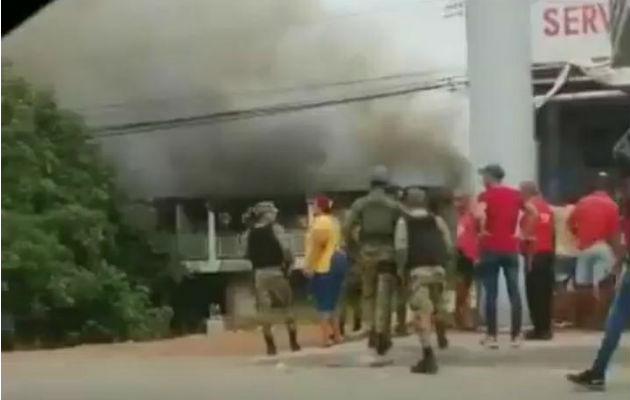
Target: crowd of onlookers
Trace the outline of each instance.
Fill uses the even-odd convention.
[[[478,196],[460,195],[455,197],[457,230],[453,236],[443,215],[431,207],[426,191],[412,187],[402,193],[391,192],[387,169],[376,169],[372,177],[370,193],[356,200],[342,222],[334,216],[332,200],[324,196],[315,197],[305,243],[304,273],[309,279],[320,321],[323,346],[330,346],[342,340],[343,328],[344,295],[352,278],[360,281],[361,313],[369,347],[381,356],[391,348],[391,315],[395,307],[402,323],[407,306],[412,309],[424,356],[411,370],[418,373],[435,373],[437,369],[430,332],[434,328],[440,348],[448,347],[444,320],[448,267],[455,260],[457,274],[455,320],[460,327],[472,329],[482,314],[486,331],[481,343],[492,350],[498,348],[497,304],[501,271],[504,277],[511,309],[510,346],[518,348],[523,340],[552,340],[555,324],[593,327],[598,317],[603,316],[615,296],[607,321],[607,334],[594,367],[587,373],[571,376],[572,381],[603,379],[603,372],[625,326],[630,308],[630,275],[622,268],[627,261],[630,228],[628,187],[621,191],[622,207],[611,196],[608,175],[601,173],[592,181],[588,193],[574,202],[554,206],[544,198],[535,182],[525,181],[515,188],[503,183],[505,172],[500,165],[489,165],[479,170],[485,188]],[[254,216],[246,232],[247,255],[254,267],[254,283],[268,354],[277,353],[269,320],[265,315],[278,305],[284,312],[292,350],[299,350],[295,323],[291,313],[292,293],[286,274],[293,261],[280,225],[275,222],[278,211],[271,202],[261,202],[252,209]],[[533,329],[523,333],[523,307],[519,282],[522,271],[525,276],[525,293]],[[478,304],[476,316],[471,312],[470,289],[477,286]],[[394,294],[400,301],[392,305]]]
[[[499,262],[505,274],[508,292],[517,293],[518,265],[516,256],[519,252],[525,260],[526,296],[534,329],[525,336],[531,339],[551,339],[553,326],[574,326],[584,328],[600,327],[614,290],[615,265],[619,266],[624,253],[623,241],[628,242],[628,219],[620,213],[627,205],[620,208],[609,193],[609,180],[605,174],[599,174],[593,182],[587,195],[575,201],[553,206],[545,200],[533,182],[522,182],[519,192],[499,183],[504,172],[497,166],[490,166],[483,171],[487,189],[476,199],[470,196],[459,196],[457,200],[458,220],[457,237],[459,282],[457,287],[456,318],[459,326],[468,328],[474,325],[477,315],[471,315],[468,303],[469,290],[477,277],[487,290],[490,301],[488,312],[492,313],[496,278],[492,266]],[[518,298],[510,296],[517,313],[520,307]],[[480,213],[485,213],[485,228],[480,230]],[[622,221],[625,226],[625,234],[621,227]],[[500,233],[504,224],[503,238]]]

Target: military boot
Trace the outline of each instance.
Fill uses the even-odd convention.
[[[290,347],[291,351],[296,352],[301,350],[301,346],[298,344],[297,339],[297,329],[295,328],[289,328],[288,332],[289,338]]]
[[[339,318],[339,332],[342,337],[345,336],[345,326],[346,320],[345,315]]]
[[[384,355],[390,350],[392,346],[392,342],[388,335],[384,334],[377,334],[376,337],[376,344],[375,349],[378,355]]]
[[[437,337],[438,346],[440,349],[444,349],[448,348],[449,344],[449,342],[446,336],[446,326],[443,322],[439,321],[436,321],[435,326]]]
[[[425,374],[436,374],[438,370],[437,362],[432,348],[428,347],[423,349],[423,357],[416,365],[412,366],[410,370],[412,373]]]
[[[266,346],[266,352],[268,356],[273,356],[277,354],[277,349],[272,335],[264,335],[264,338]]]

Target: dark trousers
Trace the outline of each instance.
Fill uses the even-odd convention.
[[[511,306],[511,332],[512,338],[520,335],[522,323],[522,306],[519,287],[518,283],[519,279],[519,265],[517,253],[504,253],[484,250],[481,255],[480,266],[481,277],[486,295],[485,308],[485,314],[487,325],[487,332],[489,336],[497,336],[497,313],[498,281],[499,273],[502,269],[506,280],[506,285]]]
[[[553,268],[554,256],[554,252],[542,252],[531,255],[531,259],[526,259],[528,266],[526,274],[526,295],[534,330],[538,334],[545,334],[551,331],[552,310],[554,281],[555,280]]]

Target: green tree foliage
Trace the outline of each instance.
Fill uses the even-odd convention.
[[[148,338],[165,335],[172,312],[168,307],[159,307],[161,298],[156,291],[165,281],[167,258],[154,254],[146,239],[146,234],[126,222],[121,210],[125,200],[116,189],[111,170],[101,158],[97,147],[88,141],[87,129],[79,118],[58,108],[51,94],[34,90],[24,81],[2,67],[2,279],[8,288],[2,297],[3,312],[9,312],[16,317],[18,337],[33,334],[38,339],[60,344],[82,341],[105,341]]]

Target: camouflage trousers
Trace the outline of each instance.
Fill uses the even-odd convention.
[[[377,245],[363,245],[360,250],[358,260],[359,268],[361,275],[361,308],[365,329],[368,331],[374,330],[378,333],[388,333],[390,328],[387,322],[391,320],[391,303],[393,290],[396,281],[395,274],[395,263],[393,246]]]
[[[435,318],[440,321],[444,321],[447,313],[444,295],[446,283],[446,273],[444,268],[440,266],[424,266],[414,268],[409,271],[407,276],[408,288],[408,303],[414,315],[414,323],[423,347],[430,347],[430,340],[432,328],[432,319]]]
[[[271,324],[280,320],[284,320],[289,328],[294,327],[294,318],[292,310],[293,300],[292,290],[289,282],[284,275],[280,267],[259,269],[254,271],[254,281],[258,318],[265,334],[271,334]]]

